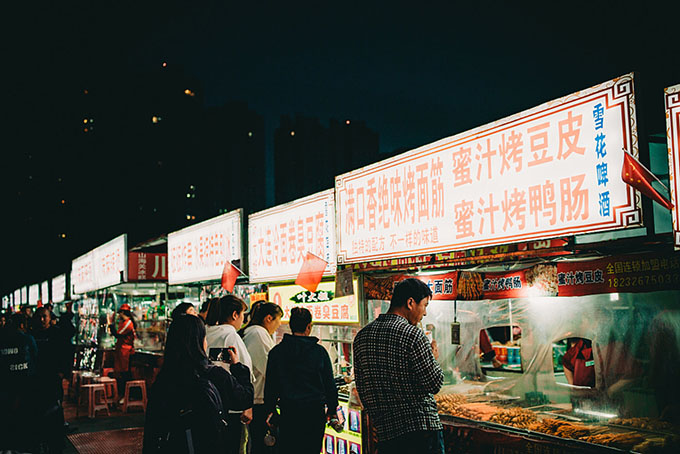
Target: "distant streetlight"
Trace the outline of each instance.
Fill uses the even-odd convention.
[[[192,90],[188,89],[185,89],[184,91],[185,95],[191,96],[191,97],[195,96],[195,94]]]

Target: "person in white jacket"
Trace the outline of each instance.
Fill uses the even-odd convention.
[[[235,347],[241,363],[249,368],[251,372],[251,383],[255,383],[252,360],[243,341],[236,331],[243,325],[244,315],[247,305],[242,299],[234,295],[226,295],[218,300],[212,301],[206,319],[208,326],[206,332],[206,339],[208,350],[215,348]],[[244,425],[251,423],[253,408],[242,411],[229,411],[227,418],[227,425],[228,439],[240,441],[237,445],[229,448],[228,452],[238,453],[243,452],[241,440],[242,434],[245,430]],[[226,369],[229,370],[229,364],[222,362],[215,362]]]
[[[264,406],[264,392],[267,362],[269,351],[274,347],[275,342],[271,335],[279,328],[283,314],[281,307],[271,302],[264,302],[254,307],[250,322],[243,332],[243,340],[252,359],[252,368],[255,378],[254,389],[254,395],[253,418],[249,428],[250,432],[250,437],[251,454],[263,454],[265,450],[264,439],[267,427],[266,420],[267,416]]]

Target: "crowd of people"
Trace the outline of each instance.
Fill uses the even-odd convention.
[[[59,317],[55,316],[51,304],[35,309],[29,306],[22,307],[19,313],[0,316],[0,399],[0,450],[14,450],[20,452],[45,452],[54,453],[62,451],[65,425],[62,403],[63,397],[62,379],[70,374],[73,358],[73,350],[71,339],[75,334],[75,328],[72,322],[73,316],[69,309]]]
[[[278,305],[265,301],[255,302],[250,309],[238,296],[228,295],[204,302],[198,313],[192,304],[180,304],[173,312],[167,335],[162,367],[150,390],[145,422],[143,453],[319,454],[326,424],[337,417],[338,393],[329,354],[312,334],[312,313],[305,308],[295,307],[290,311],[289,332],[277,345],[272,337],[280,326],[283,313]],[[379,452],[443,454],[442,428],[433,396],[443,385],[443,372],[436,360],[437,348],[418,327],[432,295],[428,286],[416,279],[406,279],[395,286],[389,311],[359,331],[354,342],[356,387],[363,406],[377,430]],[[32,317],[24,312],[0,321],[0,377],[5,385],[0,388],[0,441],[0,450],[14,449],[23,452],[60,452],[64,432],[62,380],[69,372],[72,361],[71,338],[75,332],[68,315],[57,322],[48,306],[38,309]],[[134,320],[126,304],[119,308],[119,325],[110,329],[118,340],[116,347],[116,370],[129,373],[129,356],[134,350]],[[41,427],[42,437],[29,436],[27,427]]]

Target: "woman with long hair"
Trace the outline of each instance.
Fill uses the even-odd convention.
[[[264,408],[264,390],[266,374],[266,369],[269,351],[274,347],[275,343],[272,335],[279,328],[283,314],[281,307],[273,303],[264,301],[259,303],[255,309],[251,309],[250,322],[243,332],[243,340],[251,356],[253,367],[253,373],[255,377],[253,414],[253,418],[250,424],[250,432],[251,454],[259,454],[265,452],[264,438],[266,434],[267,427],[266,422],[267,414]]]
[[[252,360],[243,341],[237,332],[243,324],[245,310],[247,306],[243,300],[237,296],[229,294],[211,303],[207,316],[207,338],[208,349],[234,346],[241,362],[252,371]],[[227,418],[228,428],[232,439],[240,438],[233,448],[237,451],[242,444],[240,440],[241,434],[246,435],[245,425],[250,423],[252,419],[252,407],[240,412],[230,411]],[[229,370],[230,366],[221,362],[219,364]],[[251,372],[251,383],[255,381]]]
[[[206,328],[201,318],[192,316],[180,316],[170,324],[166,342],[163,366],[150,392],[145,425],[143,453],[177,453],[181,452],[208,453],[236,453],[231,447],[239,441],[230,440],[225,421],[227,410],[241,410],[252,407],[253,390],[249,369],[239,362],[238,354],[232,347],[225,350],[231,372],[210,363],[207,355]]]
[[[134,342],[136,335],[136,322],[128,304],[124,302],[118,310],[119,322],[117,328],[113,324],[109,326],[111,333],[116,339],[114,354],[114,372],[116,377],[120,400],[118,404],[122,404],[125,391],[125,385],[131,377],[130,368],[130,358],[134,353]]]

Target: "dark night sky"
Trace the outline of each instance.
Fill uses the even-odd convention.
[[[363,120],[380,135],[381,152],[412,148],[510,115],[528,108],[635,70],[641,73],[637,88],[642,100],[649,133],[664,132],[663,88],[680,82],[677,22],[680,2],[571,1],[567,2],[320,2],[142,1],[128,2],[23,2],[5,8],[2,24],[6,85],[4,100],[5,153],[30,151],[36,145],[24,119],[38,117],[46,127],[42,135],[58,135],[66,126],[59,107],[93,78],[115,81],[159,66],[163,61],[179,66],[203,85],[206,104],[219,105],[228,100],[243,100],[264,117],[270,135],[282,114],[300,113],[326,121],[331,118]],[[2,283],[10,289],[51,276],[22,276],[22,282]],[[3,197],[11,197],[12,190],[3,188]],[[25,247],[12,253],[27,254]],[[66,152],[58,149],[40,152]],[[28,255],[41,254],[29,249]]]

